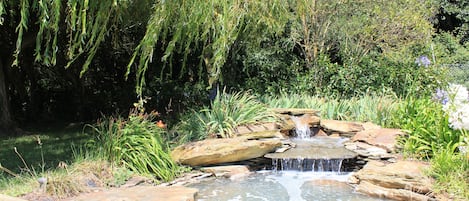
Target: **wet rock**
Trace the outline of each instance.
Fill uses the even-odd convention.
[[[319,126],[320,122],[320,117],[316,116],[312,114],[303,114],[298,116],[290,115],[281,115],[281,118],[282,122],[280,126],[280,129],[282,133],[287,133],[291,130],[295,129],[297,125],[307,125],[310,127],[315,127]]]
[[[400,136],[405,134],[399,129],[379,128],[381,129],[374,129],[361,131],[356,133],[351,139],[354,142],[358,141],[362,142],[385,149],[386,149],[387,152],[395,152],[396,150],[396,139],[399,135]]]
[[[225,139],[210,139],[194,142],[193,142],[176,147],[171,153],[172,158],[177,162],[185,165],[196,166],[202,166],[232,162],[241,161],[259,157],[261,157],[267,153],[275,151],[276,148],[282,145],[281,141],[278,139],[274,139],[250,140],[243,138],[229,138]]]
[[[275,109],[271,109],[275,112],[281,114],[291,115],[296,116],[307,114],[315,116],[319,116],[319,113],[321,113],[317,110],[305,108],[273,108]]]
[[[269,153],[263,156],[267,158],[278,159],[295,159],[299,158],[306,159],[338,159],[355,158],[357,155],[357,153],[344,148],[342,144],[342,138],[324,137],[316,137],[309,141],[295,140],[295,149],[290,149],[284,152],[276,153]]]
[[[168,201],[195,201],[195,196],[198,191],[198,189],[179,186],[169,186],[165,187],[157,186],[137,186],[139,187],[126,188],[122,188],[112,189],[107,191],[90,193],[80,195],[80,196],[67,199],[65,200],[84,201],[114,201],[118,200],[123,201],[159,201],[163,200]]]
[[[363,131],[364,129],[362,125],[358,123],[345,121],[331,120],[321,120],[320,125],[326,132],[331,133],[337,132],[341,134],[353,134],[360,131]]]
[[[405,161],[399,160],[394,163],[385,163],[377,161],[369,161],[364,168],[357,172],[353,175],[354,179],[350,180],[358,180],[358,185],[356,189],[357,191],[371,195],[398,200],[429,200],[433,198],[426,196],[431,194],[431,180],[425,176],[422,171],[430,166],[426,163],[415,161]]]
[[[217,177],[224,177],[229,178],[233,180],[247,176],[251,173],[247,166],[243,165],[230,165],[226,166],[221,166],[207,167],[201,168],[201,172],[211,173]]]
[[[367,144],[368,143],[360,142],[347,142],[349,143],[345,143],[345,148],[354,152],[363,157],[370,159],[377,159],[375,160],[395,158],[395,156],[391,154],[389,154],[387,150],[382,148]]]

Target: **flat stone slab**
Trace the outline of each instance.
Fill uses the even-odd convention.
[[[395,200],[428,200],[432,199],[426,195],[432,195],[431,184],[431,180],[423,174],[424,169],[430,167],[427,163],[416,161],[409,161],[399,160],[394,163],[385,163],[377,161],[369,161],[364,167],[364,168],[354,174],[352,179],[358,183],[356,190],[363,193],[379,197],[389,198]]]
[[[243,165],[228,165],[226,166],[219,166],[207,167],[201,168],[201,172],[211,173],[217,177],[224,177],[229,178],[233,180],[237,178],[241,178],[249,175],[251,172],[248,167],[249,166]]]
[[[345,148],[341,141],[347,140],[342,138],[328,137],[317,137],[310,140],[298,140],[294,141],[297,147],[289,149],[284,152],[278,153],[269,153],[263,156],[267,158],[278,159],[338,159],[355,158],[358,154]]]
[[[363,142],[385,149],[389,152],[394,152],[396,151],[396,147],[397,137],[405,134],[399,129],[379,128],[381,129],[374,129],[366,130],[358,132],[353,136],[351,140],[354,142],[358,141]]]
[[[189,143],[176,147],[171,153],[172,159],[179,163],[192,166],[204,166],[224,163],[241,161],[261,157],[267,153],[275,151],[277,148],[282,146],[281,140],[272,138],[257,140],[250,140],[239,137],[236,138],[214,139],[210,139]]]
[[[312,109],[306,108],[273,108],[272,110],[277,113],[282,114],[294,115],[294,116],[306,114],[310,114],[315,116],[319,116],[320,111]]]
[[[168,186],[164,187],[158,186],[136,186],[138,187],[113,189],[106,191],[89,193],[83,194],[79,196],[66,199],[64,201],[163,201],[195,201],[195,196],[198,191],[197,189],[180,186]]]
[[[347,134],[359,132],[364,130],[364,128],[360,123],[344,121],[334,120],[321,120],[320,125],[322,128],[331,133],[336,132],[343,134]]]
[[[275,131],[279,130],[279,125],[275,123],[262,123],[264,124],[251,125],[239,126],[234,129],[235,133],[239,135],[241,135],[251,133],[269,131]]]
[[[0,194],[0,200],[3,201],[27,201],[25,200],[20,198],[8,196],[6,195]]]

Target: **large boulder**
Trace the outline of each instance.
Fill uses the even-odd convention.
[[[396,150],[396,139],[399,135],[400,136],[405,134],[399,129],[379,128],[381,129],[376,129],[366,130],[358,132],[353,136],[351,140],[354,142],[358,141],[367,143],[368,144],[382,148],[389,152],[395,152]]]
[[[385,163],[377,161],[369,161],[364,167],[364,168],[354,174],[351,180],[359,185],[355,189],[359,192],[371,195],[397,200],[431,200],[431,197],[426,196],[431,194],[431,180],[423,175],[423,170],[430,166],[424,162],[399,160],[395,163]]]
[[[224,139],[210,139],[194,142],[193,142],[176,147],[171,153],[172,158],[177,162],[185,165],[194,166],[202,166],[232,162],[241,161],[261,157],[270,152],[275,151],[276,148],[282,146],[281,140],[273,138],[271,139],[252,140],[244,138],[226,138]]]

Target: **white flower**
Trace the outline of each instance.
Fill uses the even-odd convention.
[[[464,129],[469,130],[469,95],[467,90],[464,86],[456,84],[450,84],[449,86],[448,93],[450,97],[449,104],[443,105],[443,109],[449,114],[449,122],[450,126],[454,129]]]

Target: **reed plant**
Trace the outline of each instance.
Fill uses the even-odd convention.
[[[465,200],[469,199],[469,160],[467,152],[462,152],[457,148],[457,144],[449,144],[441,149],[433,149],[433,157],[431,160],[431,168],[428,172],[429,175],[436,179],[436,183],[434,187],[437,192],[446,192],[448,193],[457,200]]]
[[[147,175],[153,175],[159,180],[168,181],[172,179],[179,173],[180,169],[176,163],[171,158],[169,152],[169,148],[163,137],[166,135],[164,129],[157,126],[155,119],[159,114],[155,112],[146,113],[138,109],[133,109],[130,113],[128,118],[124,119],[120,117],[110,117],[97,123],[97,125],[91,127],[96,135],[96,139],[91,147],[97,152],[101,153],[101,157],[105,158],[115,164],[123,166],[137,173]]]
[[[257,97],[249,92],[240,92],[228,93],[224,90],[218,92],[217,95],[209,107],[205,107],[198,112],[194,111],[184,119],[181,122],[178,126],[178,132],[189,134],[192,137],[185,137],[186,140],[197,139],[203,139],[207,137],[218,137],[227,138],[234,137],[236,127],[244,125],[249,125],[275,121],[275,113],[268,109],[266,105],[258,101]]]
[[[315,109],[319,111],[322,118],[327,119],[358,121],[362,121],[364,122],[369,121],[384,126],[388,125],[394,110],[396,109],[400,101],[394,95],[371,95],[346,99],[342,99],[331,97],[327,98],[308,94],[290,94],[284,93],[277,96],[262,96],[261,98],[262,102],[266,103],[270,108],[304,108]]]

